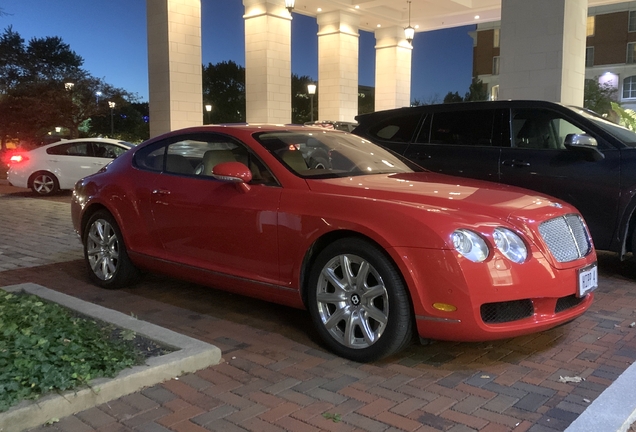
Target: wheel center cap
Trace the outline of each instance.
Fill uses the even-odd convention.
[[[351,302],[354,306],[358,306],[360,304],[361,300],[358,294],[353,294],[351,297]]]

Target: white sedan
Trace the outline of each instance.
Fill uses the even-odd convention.
[[[124,141],[104,138],[81,138],[83,139],[65,140],[51,144],[26,152],[16,153],[10,158],[7,178],[11,185],[18,187],[31,188],[37,195],[49,195],[60,190],[71,189],[79,179],[95,173],[135,145]]]

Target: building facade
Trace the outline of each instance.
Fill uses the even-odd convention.
[[[636,1],[588,8],[585,61],[585,78],[597,80],[601,84],[610,85],[617,89],[616,98],[624,108],[636,109]],[[480,23],[472,34],[474,42],[473,61],[473,77],[480,79],[487,86],[490,99],[499,99],[500,67],[500,21],[487,23]]]

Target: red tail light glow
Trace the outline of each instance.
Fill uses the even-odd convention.
[[[28,159],[28,157],[24,155],[18,154],[14,154],[16,155],[12,155],[9,160],[10,163],[17,163],[26,162]]]

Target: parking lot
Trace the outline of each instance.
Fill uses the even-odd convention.
[[[636,262],[620,262],[615,254],[599,252],[600,285],[592,308],[578,320],[543,333],[489,343],[461,343],[439,342],[424,347],[414,342],[407,350],[375,364],[360,364],[341,359],[326,351],[319,343],[305,312],[217,291],[206,287],[149,274],[133,288],[117,291],[103,291],[90,284],[83,264],[81,246],[70,225],[69,193],[44,199],[0,183],[0,287],[30,281],[142,319],[219,346],[225,362],[68,417],[41,430],[86,431],[94,430],[195,431],[213,430],[296,431],[395,431],[563,431],[636,360],[636,328],[629,326],[636,321]],[[581,377],[581,382],[563,382],[565,377]]]

